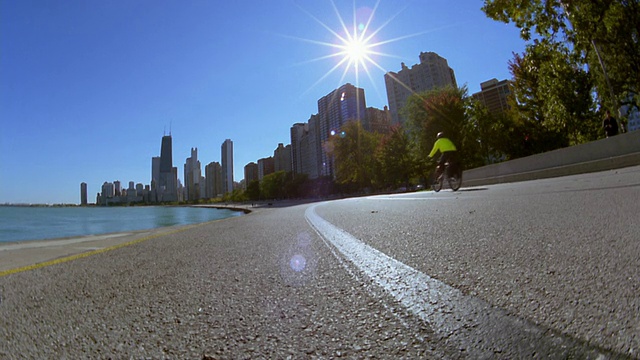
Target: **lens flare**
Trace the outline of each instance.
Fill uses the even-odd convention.
[[[308,282],[313,280],[315,276],[317,265],[317,257],[313,249],[312,242],[313,237],[308,232],[304,232],[297,234],[295,241],[292,241],[290,248],[282,254],[280,269],[281,276],[283,280],[287,285],[296,286],[303,286]]]
[[[292,257],[290,261],[290,268],[297,272],[303,271],[306,265],[306,260],[304,256],[299,254],[297,254]]]
[[[403,59],[396,55],[387,54],[378,50],[383,45],[432,32],[434,30],[430,30],[398,37],[390,40],[378,41],[377,37],[380,32],[405,10],[406,6],[400,9],[381,25],[374,28],[372,24],[381,1],[378,0],[373,8],[365,7],[356,8],[356,0],[353,3],[353,16],[352,21],[349,25],[345,22],[336,5],[334,0],[330,0],[331,4],[340,24],[340,29],[335,30],[314,15],[297,4],[298,8],[305,13],[335,37],[335,42],[327,42],[291,36],[286,36],[299,40],[332,48],[334,52],[327,55],[305,61],[297,65],[302,65],[323,60],[333,59],[338,61],[301,95],[304,95],[339,69],[343,68],[342,74],[338,82],[337,87],[345,83],[345,80],[355,83],[356,87],[360,87],[360,73],[366,74],[376,92],[383,97],[376,85],[376,81],[372,75],[372,68],[376,68],[385,74],[389,72],[377,62],[376,58],[380,56]],[[413,91],[409,86],[403,83],[399,79],[391,78],[408,91]],[[346,78],[352,76],[355,77],[354,81]]]

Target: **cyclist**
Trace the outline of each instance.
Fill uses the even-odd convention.
[[[444,168],[444,164],[447,162],[454,162],[457,149],[451,140],[447,139],[442,131],[437,134],[437,139],[428,157],[432,158],[439,150],[441,154],[436,170],[436,174],[435,179],[439,178]]]

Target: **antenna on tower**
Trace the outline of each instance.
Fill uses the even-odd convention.
[[[170,129],[169,136],[171,136],[172,122],[171,120],[170,122]]]
[[[163,136],[166,136],[166,124],[163,129]]]

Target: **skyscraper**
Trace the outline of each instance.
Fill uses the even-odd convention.
[[[279,143],[277,148],[274,151],[274,156],[273,154],[274,162],[274,169],[276,172],[279,171],[292,172],[291,165],[291,145],[284,146],[284,143]]]
[[[258,172],[258,166],[255,162],[251,162],[244,166],[245,186],[248,186],[251,182],[260,180],[259,179]]]
[[[88,203],[87,184],[84,182],[82,182],[81,185],[81,204],[82,206],[86,206]]]
[[[216,162],[212,162],[205,166],[205,180],[206,184],[205,188],[206,195],[205,193],[206,198],[214,198],[222,194],[222,174],[221,167],[220,163]]]
[[[197,148],[191,148],[191,157],[187,158],[184,167],[184,177],[186,192],[186,200],[192,201],[195,200],[199,200],[201,195],[200,189],[201,171],[201,165],[197,158]]]
[[[171,135],[165,135],[162,139],[160,159],[159,176],[157,190],[157,200],[163,202],[171,202],[178,201],[177,190],[178,181],[177,180],[177,168],[173,167],[172,158],[172,139]]]
[[[113,183],[114,187],[114,196],[121,196],[122,192],[122,186],[120,181],[119,180],[115,180]]]
[[[257,164],[258,168],[258,180],[262,181],[262,179],[266,176],[275,172],[275,166],[274,159],[271,155],[270,157],[264,158],[259,159]]]
[[[233,143],[230,139],[226,139],[223,143],[221,147],[221,160],[223,180],[223,189],[224,193],[229,193],[233,191]]]
[[[308,124],[304,123],[297,123],[292,126],[290,130],[291,146],[292,170],[294,174],[302,174],[302,163],[301,142],[304,134],[308,132]]]
[[[316,179],[320,177],[321,161],[320,123],[320,118],[318,114],[310,116],[308,123],[308,131],[303,136],[300,143],[300,151],[302,158],[302,173],[307,174],[310,179]]]
[[[452,86],[457,87],[454,71],[448,65],[447,60],[432,52],[421,52],[419,57],[420,59],[420,64],[413,65],[410,69],[403,63],[401,63],[402,69],[398,72],[389,72],[384,75],[385,83],[390,110],[393,124],[404,124],[404,120],[399,113],[404,106],[410,95],[435,89],[448,86]]]
[[[318,100],[319,131],[320,141],[321,167],[320,172],[321,176],[333,176],[333,164],[331,155],[328,153],[325,145],[331,136],[335,135],[346,121],[356,120],[361,121],[365,115],[366,104],[364,90],[347,83]]]
[[[162,159],[158,156],[159,157],[152,157],[152,169],[151,184],[151,188],[155,190],[159,183],[160,167],[160,159]]]

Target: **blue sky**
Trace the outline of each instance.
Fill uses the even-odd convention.
[[[466,85],[471,94],[480,90],[480,83],[492,78],[509,79],[508,64],[513,52],[522,52],[525,45],[515,27],[488,19],[481,10],[482,1],[418,0],[344,0],[194,1],[0,0],[0,203],[80,203],[80,182],[87,182],[90,203],[105,180],[150,184],[152,157],[160,154],[161,137],[171,129],[173,140],[173,160],[183,180],[183,166],[191,148],[196,146],[202,167],[221,158],[221,145],[227,137],[234,142],[234,181],[241,181],[245,164],[272,155],[279,143],[290,144],[289,130],[293,123],[306,122],[317,110],[317,100],[348,81],[364,89],[368,107],[383,108],[387,103],[383,72],[400,70],[402,61],[409,67],[419,62],[419,53],[432,51],[447,59],[460,85]],[[385,54],[371,56],[378,66],[370,64],[367,73],[344,72],[344,65],[329,73],[342,58],[328,56],[338,51],[322,43],[339,43],[336,34],[345,36],[336,10],[349,28],[353,27],[355,8],[356,22],[364,24],[371,18],[368,33],[376,33],[370,43],[382,43],[373,50]]]

